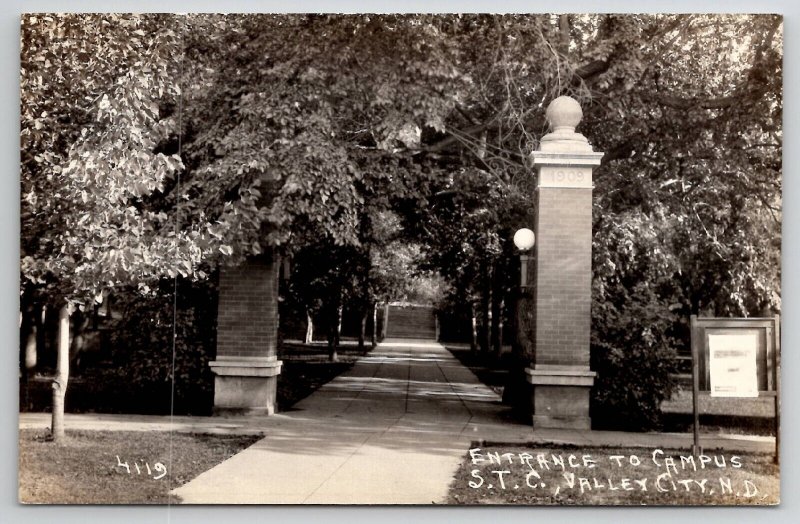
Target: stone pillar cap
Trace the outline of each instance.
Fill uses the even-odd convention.
[[[541,139],[539,151],[561,151],[565,152],[574,151],[593,151],[585,136],[575,131],[583,116],[582,108],[574,98],[567,96],[561,96],[550,102],[546,111],[546,118],[552,131]]]
[[[553,131],[557,131],[568,130],[573,132],[582,119],[583,115],[582,109],[579,103],[574,99],[568,96],[561,96],[551,101],[546,111],[546,117],[550,126]]]

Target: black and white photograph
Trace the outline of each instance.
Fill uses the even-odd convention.
[[[670,13],[651,14],[115,13],[25,12],[19,17],[19,287],[18,300],[18,503],[25,505],[141,505],[773,506],[781,504],[783,25],[782,14]]]

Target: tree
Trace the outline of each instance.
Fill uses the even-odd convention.
[[[369,263],[357,249],[327,244],[315,244],[298,251],[293,258],[292,273],[289,288],[293,301],[301,305],[310,319],[321,318],[322,327],[327,334],[330,361],[338,360],[337,351],[341,334],[341,325],[344,306],[355,297],[361,286],[359,281],[366,275]]]
[[[419,267],[422,257],[419,247],[402,241],[402,229],[398,217],[390,213],[377,212],[373,217],[362,217],[367,223],[363,225],[359,246],[337,246],[331,243],[317,243],[304,246],[294,252],[292,259],[292,270],[287,297],[290,303],[300,306],[293,308],[305,311],[310,323],[316,318],[322,320],[318,324],[327,332],[331,360],[335,360],[339,340],[343,308],[347,306],[360,317],[359,349],[363,351],[365,346],[367,317],[375,312],[378,303],[414,298],[431,301],[437,285],[425,280],[428,275]]]
[[[404,113],[436,117],[419,83],[387,96],[388,83],[361,90],[355,73],[330,86],[342,67],[356,68],[359,53],[372,49],[392,81],[414,74],[390,60],[388,52],[399,34],[410,40],[416,32],[402,19],[391,29],[362,17],[266,17],[62,15],[23,19],[23,229],[22,277],[30,296],[61,296],[84,306],[110,288],[136,284],[146,294],[160,277],[204,278],[222,256],[235,260],[286,244],[290,236],[322,232],[336,246],[358,245],[359,207],[363,202],[359,186],[368,191],[372,182],[361,182],[369,154],[360,154],[361,142],[339,123],[338,102],[366,98],[366,105],[350,108],[348,125],[367,113],[376,132],[367,138],[372,150],[384,151],[416,138]],[[287,47],[276,35],[293,36],[298,29],[308,30],[317,40]],[[230,67],[209,67],[219,55],[234,52]],[[83,82],[87,93],[75,104],[71,87]],[[333,63],[322,49],[333,42],[341,62]],[[406,107],[395,112],[392,96],[406,101]],[[391,174],[377,173],[376,181],[389,181]],[[265,28],[273,31],[269,38],[259,36]],[[420,61],[428,52],[417,50]],[[202,50],[203,60],[192,61]]]
[[[510,303],[509,292],[518,281],[518,275],[514,270],[516,258],[511,238],[515,229],[532,223],[532,210],[527,196],[520,187],[501,183],[487,172],[473,168],[472,172],[464,172],[452,177],[447,186],[432,196],[433,205],[419,211],[420,217],[414,217],[414,221],[421,225],[419,234],[426,247],[426,267],[437,271],[449,282],[452,295],[448,301],[451,305],[468,304],[472,308],[473,324],[477,326],[476,316],[480,312],[482,331],[480,347],[487,352],[491,344],[497,353],[501,342],[499,338],[499,323],[503,316],[502,304]],[[477,328],[473,335],[473,347],[478,346]]]
[[[25,283],[42,286],[79,301],[94,297],[107,287],[134,280],[145,282],[197,261],[193,232],[176,231],[172,219],[155,202],[182,167],[181,158],[164,149],[177,131],[173,110],[180,91],[175,78],[175,57],[179,47],[174,16],[71,15],[36,17],[23,17],[22,79],[22,180],[22,272]]]
[[[673,16],[636,18],[615,17],[605,20],[612,49],[596,66],[604,72],[585,80],[594,97],[586,118],[585,132],[606,155],[596,178],[593,317],[594,364],[600,374],[596,406],[627,414],[629,424],[652,426],[659,401],[671,393],[675,351],[688,351],[688,317],[708,311],[718,315],[750,316],[780,309],[780,204],[781,18],[770,16]],[[629,370],[626,379],[616,372],[622,368]],[[634,328],[630,318],[640,319]],[[630,380],[643,375],[649,380]],[[636,335],[631,341],[624,333]]]
[[[144,284],[181,264],[180,255],[190,256],[190,236],[164,230],[172,228],[165,214],[148,208],[142,198],[160,189],[181,166],[180,158],[157,150],[172,130],[173,120],[161,113],[160,104],[172,104],[179,91],[172,75],[177,41],[172,16],[127,17],[115,15],[27,15],[22,18],[21,94],[22,184],[22,257],[21,261],[23,304],[47,299],[60,310],[59,371],[54,383],[53,436],[63,438],[63,408],[68,378],[69,313],[74,303],[82,305],[100,300],[104,288],[130,282]]]

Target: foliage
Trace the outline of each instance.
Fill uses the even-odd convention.
[[[339,311],[345,304],[357,302],[363,304],[363,279],[368,271],[368,260],[357,248],[337,246],[330,244],[319,244],[306,247],[298,252],[292,260],[292,272],[288,289],[288,298],[300,310],[320,320],[319,324],[330,336],[339,324]]]
[[[156,281],[162,275],[192,274],[200,256],[196,243],[199,231],[175,231],[173,222],[157,201],[182,167],[182,160],[169,150],[170,137],[178,131],[173,109],[181,90],[175,81],[175,58],[179,53],[175,16],[166,16],[85,15],[27,15],[22,17],[22,61],[21,82],[22,104],[22,282],[46,287],[56,294],[84,301],[111,287]]]
[[[113,381],[124,385],[123,392],[135,398],[149,398],[150,408],[162,413],[169,411],[171,404],[178,413],[207,408],[208,403],[198,402],[198,398],[209,399],[213,389],[213,377],[207,362],[213,359],[216,341],[216,286],[210,283],[183,284],[179,286],[175,314],[173,315],[172,285],[165,283],[155,297],[143,297],[135,292],[119,292],[114,295],[111,306],[119,317],[111,332],[112,361],[118,375]],[[175,341],[173,362],[173,335]]]
[[[415,127],[438,119],[452,102],[449,87],[456,73],[441,64],[443,51],[419,47],[418,36],[434,29],[406,17],[257,15],[233,16],[192,16],[186,52],[191,81],[186,91],[188,172],[183,191],[190,197],[185,209],[187,221],[211,219],[227,231],[237,254],[255,254],[271,246],[286,246],[290,251],[315,242],[359,246],[370,237],[363,224],[388,204],[389,187],[393,199],[415,198],[424,175],[424,166],[391,156],[397,146],[417,142]],[[406,52],[403,61],[397,61],[394,51],[399,44]],[[209,58],[233,55],[233,59],[216,62],[208,68]]]
[[[425,267],[439,272],[450,284],[450,295],[442,307],[449,309],[458,304],[477,304],[482,297],[484,285],[492,270],[499,273],[502,279],[503,297],[518,281],[517,257],[511,239],[515,230],[526,225],[532,216],[529,198],[520,188],[500,183],[485,171],[475,169],[451,177],[448,185],[432,197],[433,204],[421,212],[425,214],[421,233],[426,249]]]
[[[630,290],[622,307],[607,306],[604,311],[594,313],[595,325],[592,343],[592,368],[597,374],[592,401],[593,420],[603,428],[638,430],[658,428],[660,417],[660,403],[672,394],[674,387],[672,374],[676,372],[676,339],[669,335],[678,319],[658,297],[649,295],[645,285],[638,285]]]
[[[704,231],[700,239],[728,263],[773,251],[757,243],[748,249],[733,249],[741,238],[720,238],[746,225],[764,231],[779,201],[779,158],[774,154],[780,145],[780,18],[765,16],[652,15],[614,16],[441,16],[222,15],[162,16],[65,15],[23,18],[23,181],[29,185],[50,178],[69,193],[24,188],[25,216],[70,216],[52,207],[28,207],[31,199],[77,206],[71,234],[77,238],[84,221],[117,228],[112,232],[89,232],[118,241],[129,236],[157,242],[170,233],[159,213],[182,200],[179,236],[171,247],[190,258],[171,255],[187,276],[212,253],[254,253],[292,239],[298,248],[315,237],[327,237],[336,245],[359,245],[372,238],[363,225],[377,213],[394,206],[403,216],[438,204],[429,199],[458,190],[485,201],[489,213],[514,193],[529,194],[527,156],[543,130],[543,105],[557,94],[570,93],[586,101],[585,133],[608,155],[597,175],[598,211],[613,216],[635,208],[651,216],[654,203],[682,217],[681,230]],[[108,263],[101,256],[97,273],[165,274],[170,268],[146,253],[121,255],[109,249]],[[737,280],[726,290],[739,310],[747,306],[746,294],[774,288],[774,282]],[[180,89],[175,76],[187,83],[182,97],[184,152],[181,160],[164,152],[174,145],[176,100]],[[93,199],[77,187],[96,182],[97,208],[79,208]],[[49,243],[47,252],[78,248],[75,239]],[[64,273],[93,274],[89,263],[64,269]],[[87,94],[77,97],[66,90],[78,82]],[[180,185],[167,183],[182,168],[186,169]],[[723,213],[721,204],[737,204],[738,214]],[[736,203],[746,188],[756,197]],[[213,238],[229,243],[208,251]],[[480,226],[475,229],[495,236],[498,231]],[[137,219],[156,233],[134,227]],[[114,217],[100,212],[114,207]],[[51,149],[61,156],[44,158]]]
[[[754,315],[766,308],[780,310],[780,265],[779,261],[781,181],[781,18],[772,16],[693,16],[612,18],[614,33],[609,38],[617,47],[637,42],[637,51],[621,61],[612,51],[604,61],[609,69],[586,82],[596,92],[587,115],[584,131],[606,155],[596,177],[595,246],[603,260],[613,258],[612,246],[597,234],[631,220],[640,225],[642,235],[649,226],[666,233],[643,254],[655,265],[669,264],[682,289],[670,302],[681,302],[683,316],[708,310],[720,315]],[[639,275],[642,282],[651,281],[647,273]]]

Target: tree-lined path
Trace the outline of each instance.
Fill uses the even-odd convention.
[[[338,377],[295,406],[292,411],[266,419],[265,438],[241,453],[201,475],[175,491],[186,503],[250,503],[425,504],[443,501],[460,460],[472,441],[482,439],[523,441],[530,438],[530,426],[509,422],[499,397],[439,344],[431,341],[388,339],[346,373]]]
[[[580,322],[558,318],[565,327],[580,327],[570,346],[575,361],[561,362],[539,350],[540,364],[532,359],[542,321],[518,322],[519,369],[533,363],[532,382],[554,380],[540,365],[574,366],[567,378],[585,390],[596,375],[591,416],[621,430],[659,427],[659,404],[670,397],[690,350],[688,320],[692,316],[771,316],[780,311],[783,31],[781,15],[601,14],[519,15],[29,14],[21,18],[20,376],[54,376],[54,435],[59,439],[70,366],[78,373],[77,350],[84,347],[131,378],[125,401],[138,410],[159,387],[179,414],[207,410],[212,369],[217,408],[273,413],[280,367],[279,331],[305,326],[304,340],[327,337],[333,362],[343,326],[364,341],[369,318],[377,325],[378,304],[396,301],[434,304],[451,321],[440,324],[444,340],[465,340],[485,352],[502,353],[501,327],[534,311],[526,299],[518,300],[519,257],[512,240],[515,230],[536,225],[535,258],[550,245],[560,285],[551,293],[536,283],[538,296],[557,297],[580,281]],[[592,175],[566,172],[546,184],[583,184],[582,206],[560,201],[578,188],[532,198],[543,177],[535,171],[560,159],[546,158],[549,104],[563,97],[574,98],[577,130],[604,157],[592,160]],[[580,239],[580,265],[570,265],[560,252],[566,239]],[[581,211],[580,217],[540,215],[552,199],[554,211]],[[537,398],[566,399],[542,382]],[[580,230],[555,233],[556,227],[578,219]],[[572,417],[588,427],[588,408]],[[583,268],[567,276],[559,266]],[[550,279],[531,265],[531,276]],[[553,315],[573,310],[555,306]]]

